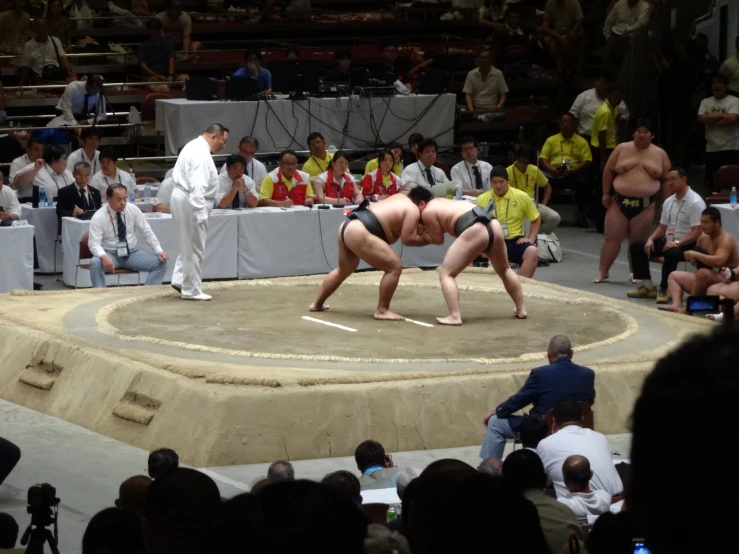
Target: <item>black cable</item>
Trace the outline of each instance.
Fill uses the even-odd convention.
[[[289,149],[293,143],[297,144],[299,148],[301,146],[294,135],[287,129],[268,101],[265,102],[269,111],[271,111],[277,121],[283,129],[287,135],[291,138],[291,142],[285,147],[281,147],[276,145],[274,139],[269,131],[269,128],[267,120],[267,114],[265,114],[265,126],[270,137],[274,145],[279,149]]]
[[[293,136],[296,136],[298,128],[299,128],[299,121],[295,114],[295,101],[293,101],[292,104],[292,115],[295,120],[295,130]],[[309,115],[308,125],[309,129],[308,130],[308,134],[310,134],[311,130],[311,126],[310,117]],[[307,146],[306,144],[306,148],[307,150]]]
[[[260,106],[260,101],[258,101],[257,104],[254,117],[252,124],[251,130],[249,134],[249,136],[253,136],[254,129],[255,129],[258,117]]]
[[[322,231],[321,220],[321,215],[322,209],[318,209],[319,234],[322,249],[325,261],[326,261],[327,265],[330,269],[332,271],[336,268],[332,267],[328,259],[325,249]]]

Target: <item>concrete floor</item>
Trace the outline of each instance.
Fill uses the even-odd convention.
[[[55,486],[61,499],[60,520],[60,550],[63,554],[80,552],[81,537],[88,521],[98,511],[113,504],[119,484],[129,476],[146,473],[147,452],[58,419],[0,400],[0,435],[18,444],[23,452],[22,460],[0,489],[0,511],[8,512],[16,518],[23,532],[30,519],[26,511],[26,493],[29,486],[39,482],[48,482]],[[589,281],[597,273],[598,255],[603,236],[592,231],[565,227],[556,231],[564,248],[564,262],[539,269],[535,277],[541,280],[621,299],[632,286],[627,283],[629,271],[625,247],[611,272],[612,283],[596,285]],[[216,480],[225,498],[247,490],[257,480],[266,475],[267,463],[247,466],[213,467],[205,470]],[[455,457],[477,466],[479,446],[430,451],[393,453],[397,466],[422,469],[437,458]],[[357,470],[351,457],[294,462],[297,477],[317,479],[329,472],[339,469]],[[627,459],[630,446],[630,435],[614,435],[609,438],[614,456]],[[37,281],[44,283],[44,291],[66,288],[49,276],[38,276]],[[654,265],[656,271],[662,266]]]

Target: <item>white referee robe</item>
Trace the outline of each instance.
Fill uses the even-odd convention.
[[[201,135],[187,144],[180,153],[173,171],[174,189],[172,193],[170,208],[180,236],[180,254],[177,258],[172,279],[172,284],[181,285],[182,296],[194,296],[202,294],[202,271],[209,213],[212,209],[218,185],[218,174],[211,156],[211,148]]]

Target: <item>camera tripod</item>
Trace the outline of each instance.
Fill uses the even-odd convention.
[[[57,537],[47,528],[40,526],[33,527],[33,522],[26,530],[20,541],[22,545],[28,544],[25,554],[44,554],[44,543],[48,541],[52,554],[59,554]]]

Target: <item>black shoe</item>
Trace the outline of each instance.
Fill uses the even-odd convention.
[[[33,285],[33,289],[34,291],[38,291],[43,289],[43,285],[40,283],[35,283],[34,281]]]
[[[551,263],[547,260],[546,260],[539,258],[538,260],[537,267],[548,267],[550,264]]]

